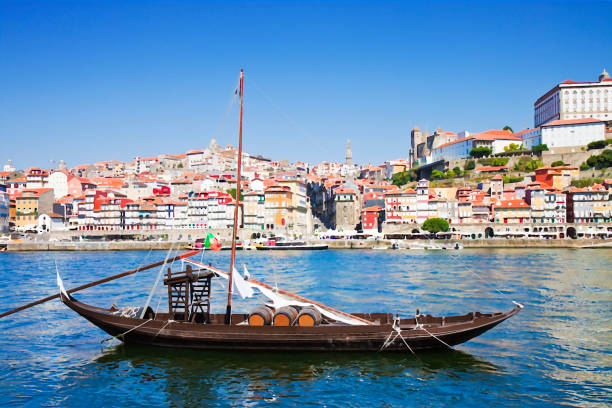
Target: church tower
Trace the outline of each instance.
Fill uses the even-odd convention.
[[[353,164],[352,157],[352,153],[351,148],[350,139],[347,140],[346,153],[346,159],[345,163],[350,166],[354,165]]]

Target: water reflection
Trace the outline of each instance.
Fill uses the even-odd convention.
[[[135,375],[145,382],[155,382],[158,389],[164,392],[170,405],[189,405],[226,399],[240,401],[303,400],[303,396],[332,380],[349,386],[352,381],[359,383],[385,382],[403,378],[403,384],[412,383],[416,391],[422,381],[429,381],[441,375],[457,378],[466,375],[472,377],[480,375],[489,378],[502,372],[496,365],[463,351],[434,352],[422,353],[417,356],[406,353],[303,353],[229,352],[162,349],[146,346],[120,345],[109,349],[81,370],[97,375],[110,371],[121,371],[128,375]]]

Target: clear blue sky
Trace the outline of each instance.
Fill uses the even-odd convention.
[[[594,81],[604,67],[612,72],[612,2],[429,2],[425,3],[339,2],[124,2],[0,1],[0,163],[10,158],[20,168],[51,165],[50,160],[64,159],[69,166],[110,159],[130,160],[135,157],[180,152],[206,146],[213,136],[222,144],[236,143],[236,109],[223,120],[241,67],[246,70],[245,113],[245,147],[248,152],[295,161],[343,160],[347,137],[352,141],[354,160],[359,163],[377,162],[407,156],[411,128],[478,131],[510,125],[516,130],[533,125],[532,105],[536,98],[562,80]]]

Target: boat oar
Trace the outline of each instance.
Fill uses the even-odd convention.
[[[167,260],[161,261],[151,264],[136,268],[86,284],[67,290],[67,293],[72,293],[104,283],[124,277],[138,272],[156,267],[164,264],[165,263],[171,263],[177,260],[189,257],[196,254],[201,251],[198,249],[174,257]],[[54,299],[59,297],[59,293],[54,294],[19,307],[0,314],[0,318],[13,314],[37,305]]]

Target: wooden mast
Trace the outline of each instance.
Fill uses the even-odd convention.
[[[244,80],[243,69],[241,69],[240,74],[239,92],[240,100],[240,110],[239,133],[238,159],[237,170],[237,182],[235,200],[234,221],[233,225],[232,240],[231,256],[228,287],[228,294],[225,320],[225,324],[229,325],[231,322],[231,308],[233,289],[233,274],[235,262],[236,246],[237,233],[239,209],[240,201],[241,181],[242,146],[242,133],[243,111],[243,90]]]

